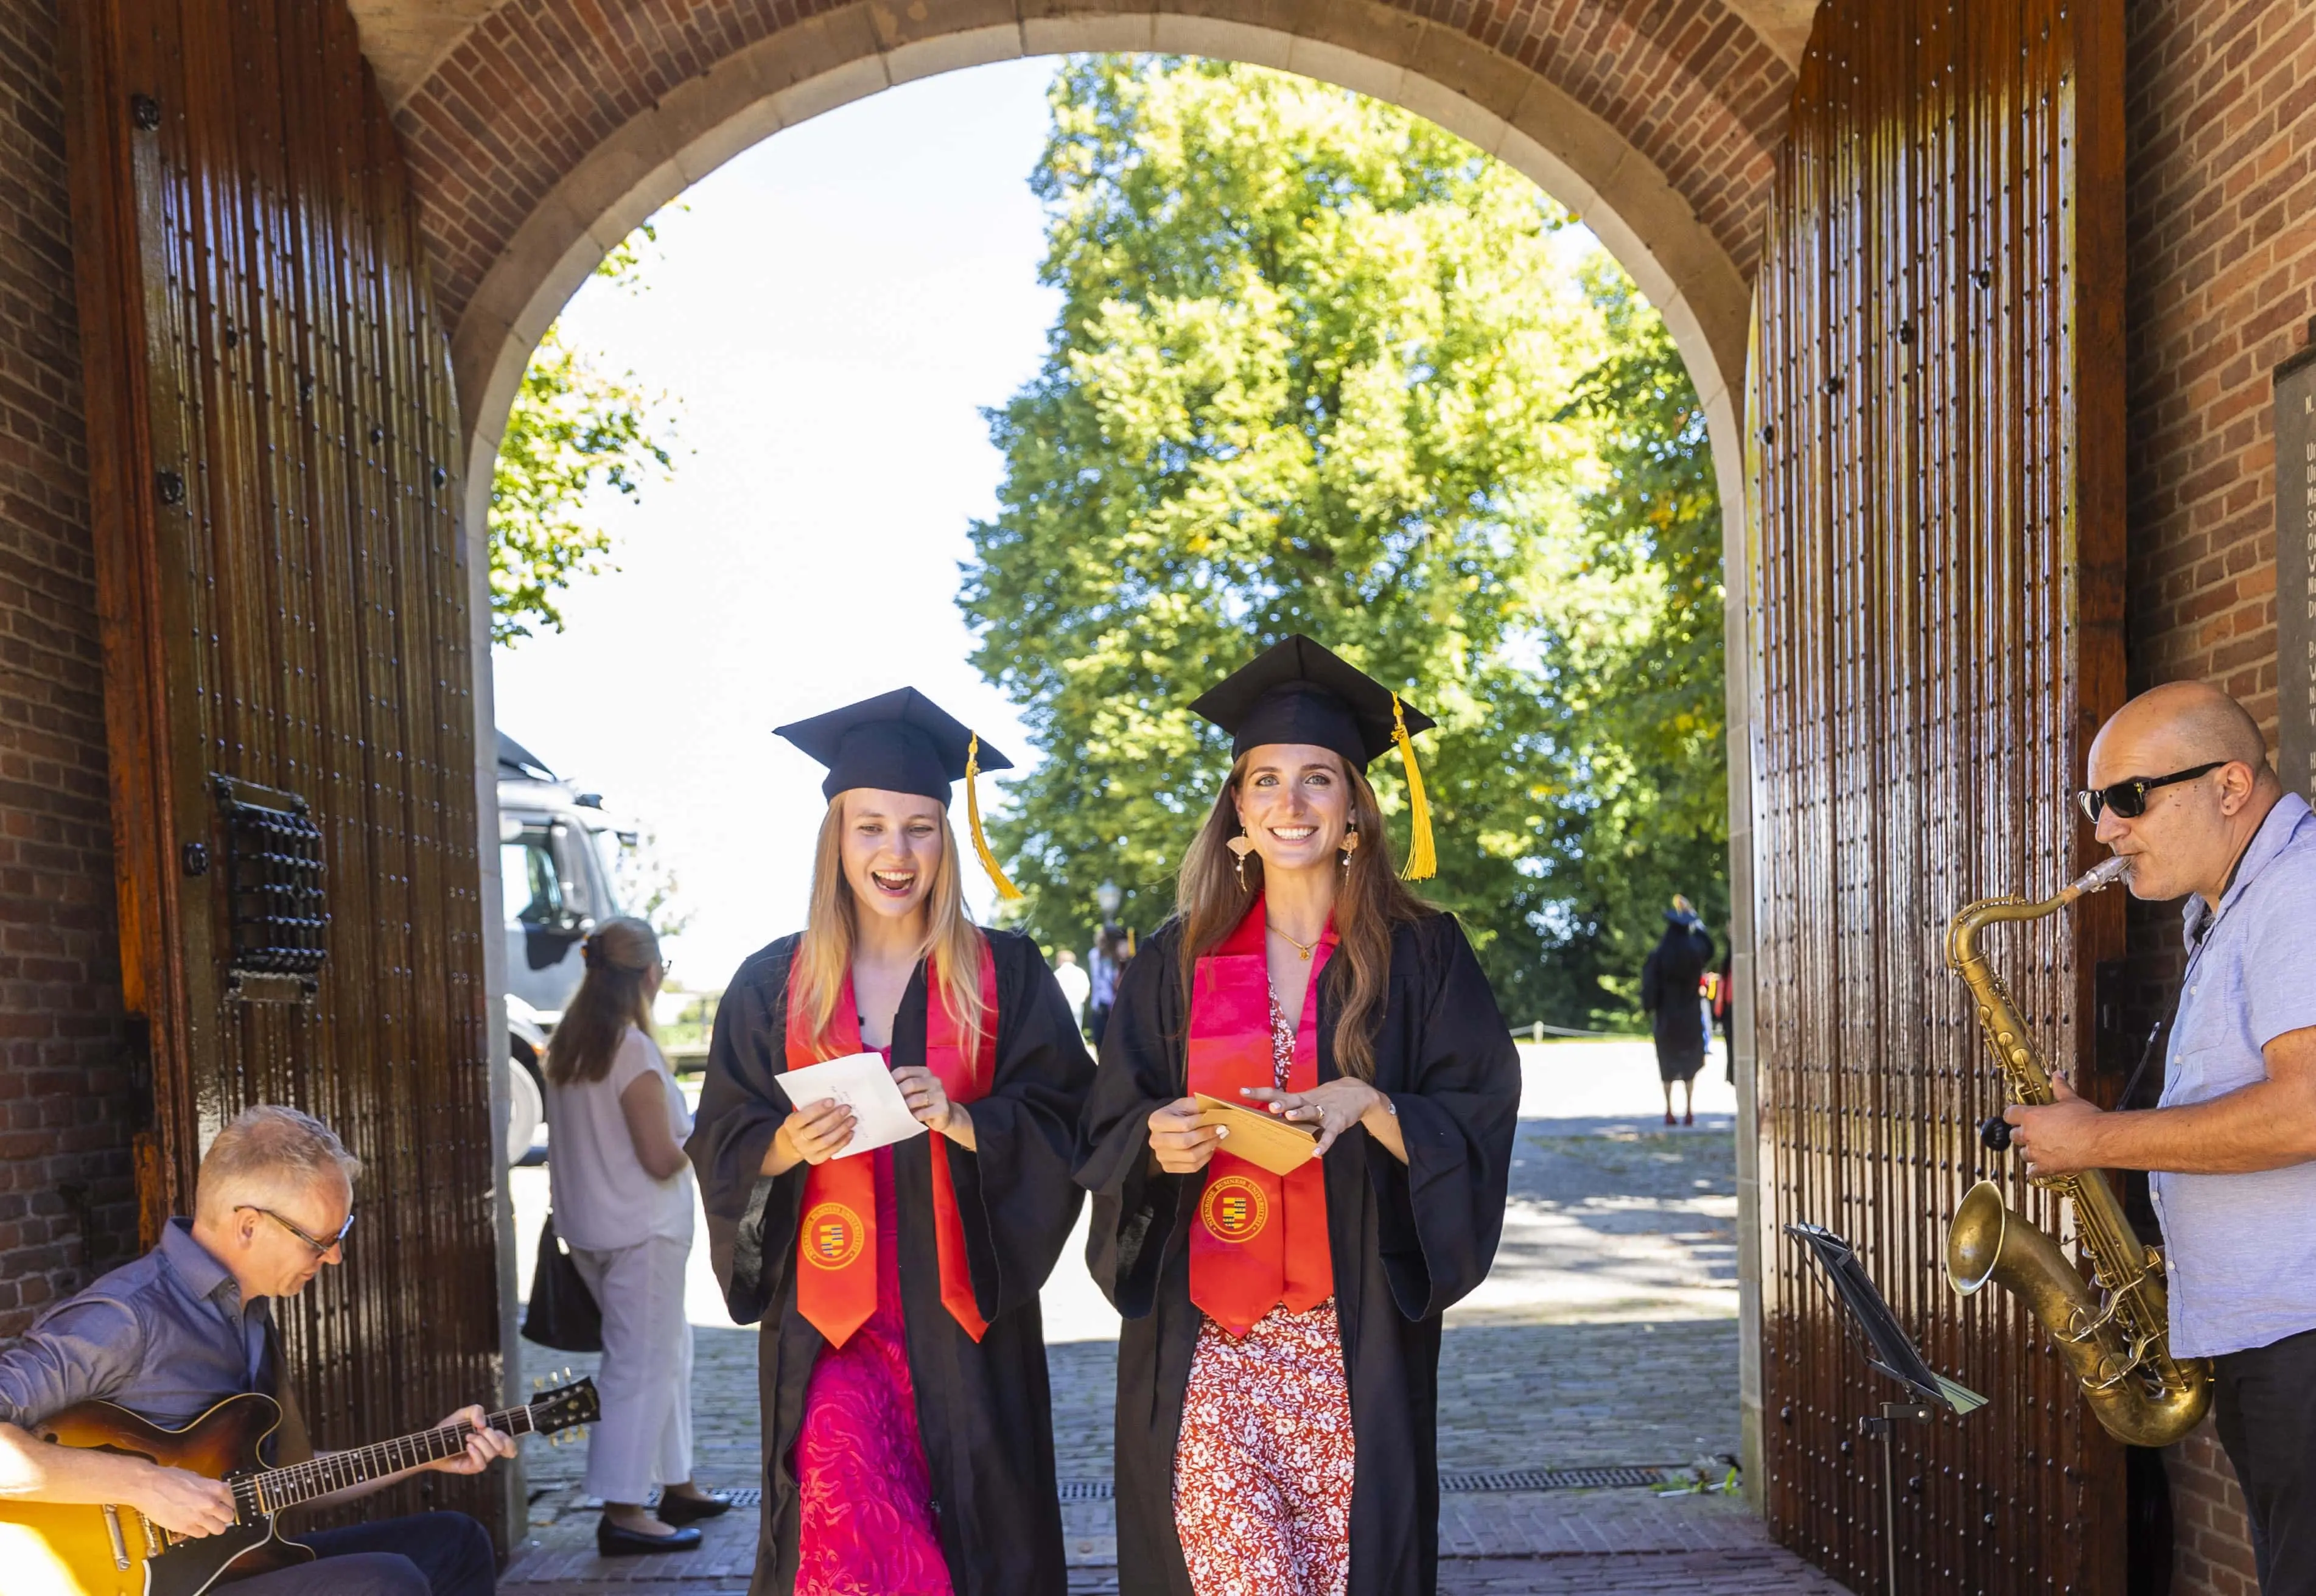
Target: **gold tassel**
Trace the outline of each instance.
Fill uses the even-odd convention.
[[[969,830],[973,844],[980,862],[994,886],[1001,901],[1020,900],[1024,895],[1002,872],[984,832],[977,799],[978,736],[975,733],[970,740],[966,778]]]
[[[1393,696],[1394,721],[1394,737],[1404,766],[1411,817],[1411,842],[1408,861],[1401,874],[1403,880],[1418,881],[1432,878],[1437,873],[1436,855],[1429,804],[1416,754],[1405,726],[1401,702],[1395,692]]]

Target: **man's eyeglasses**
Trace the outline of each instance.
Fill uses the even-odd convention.
[[[339,1231],[329,1239],[319,1238],[278,1213],[261,1206],[245,1204],[239,1207],[260,1214],[272,1220],[315,1251],[317,1255],[325,1255],[342,1245],[352,1228],[355,1221],[355,1212],[351,1209]]]
[[[2101,789],[2080,790],[2076,799],[2089,819],[2096,825],[2104,810],[2111,810],[2120,819],[2135,819],[2145,814],[2148,793],[2157,789],[2194,780],[2230,763],[2224,760],[2207,762],[2158,777],[2129,779]]]

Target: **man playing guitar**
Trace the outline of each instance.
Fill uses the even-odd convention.
[[[172,1219],[156,1248],[49,1311],[18,1344],[0,1354],[0,1497],[53,1503],[120,1503],[179,1536],[213,1536],[235,1524],[236,1497],[225,1483],[131,1456],[50,1444],[31,1431],[46,1419],[80,1403],[102,1399],[168,1429],[185,1426],[224,1398],[253,1390],[281,1399],[282,1380],[268,1303],[299,1292],[325,1263],[337,1264],[352,1219],[352,1181],[361,1166],[324,1123],[291,1108],[259,1105],[245,1111],[219,1133],[200,1166],[193,1219]],[[465,1514],[435,1512],[300,1536],[319,1560],[232,1583],[233,1596],[486,1596],[494,1589],[495,1556],[484,1527]],[[444,1421],[472,1426],[464,1451],[421,1467],[471,1476],[516,1450],[513,1439],[488,1426],[478,1406]],[[277,1435],[287,1463],[308,1452],[293,1408]],[[339,1503],[382,1488],[396,1474],[316,1500]]]

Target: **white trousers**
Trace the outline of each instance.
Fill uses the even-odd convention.
[[[610,1250],[569,1249],[579,1271],[601,1308],[604,1350],[597,1379],[601,1417],[591,1431],[584,1489],[607,1502],[643,1503],[655,1486],[685,1483],[693,1475],[690,1395],[694,1342],[683,1303],[689,1242],[655,1238],[631,1247]]]

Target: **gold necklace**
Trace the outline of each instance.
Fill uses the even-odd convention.
[[[1275,925],[1267,925],[1267,929],[1287,941],[1296,950],[1301,959],[1306,962],[1310,961],[1320,939],[1315,939],[1307,944],[1296,939]]]

